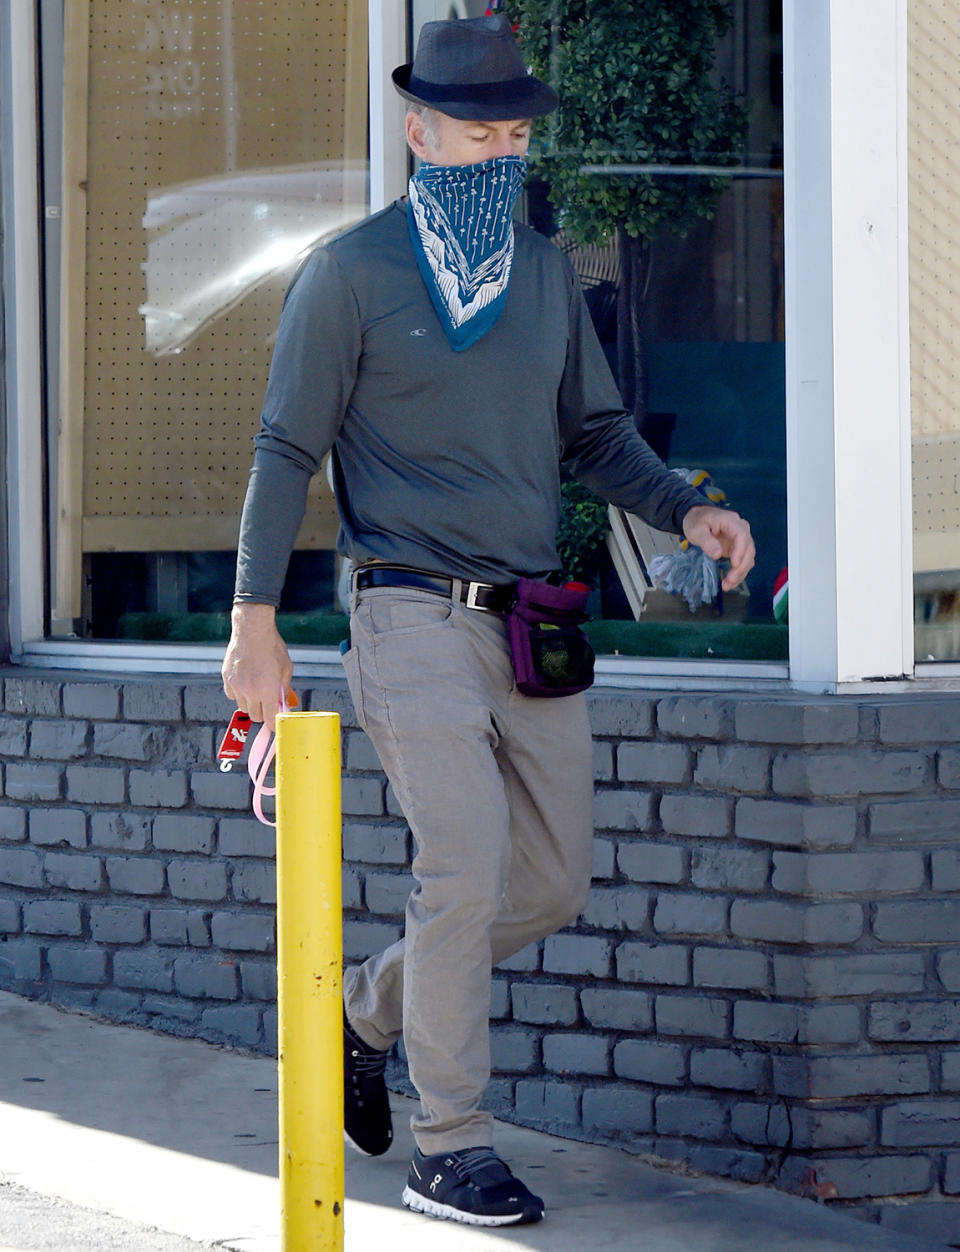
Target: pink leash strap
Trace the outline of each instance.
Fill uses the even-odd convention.
[[[252,802],[253,811],[258,820],[271,827],[276,827],[276,822],[265,815],[263,809],[263,797],[275,797],[276,787],[267,786],[265,781],[276,756],[276,738],[265,722],[258,731],[249,748],[247,768],[254,787]],[[287,706],[282,689],[277,712],[286,712]]]

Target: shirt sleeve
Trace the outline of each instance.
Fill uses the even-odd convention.
[[[284,302],[255,449],[254,461],[243,507],[238,548],[235,602],[279,604],[289,559],[305,512],[308,485],[337,437],[355,383],[362,342],[360,319],[355,294],[330,250],[324,246],[312,253],[294,276]]]
[[[569,336],[566,362],[558,398],[558,410],[562,460],[580,482],[611,503],[637,514],[656,528],[681,535],[683,518],[690,508],[705,503],[703,497],[669,469],[640,436],[632,416],[626,412],[597,337],[576,275],[570,270]]]

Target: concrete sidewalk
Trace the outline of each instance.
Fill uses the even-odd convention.
[[[0,1181],[11,1184],[8,1217],[16,1191],[75,1205],[138,1227],[144,1252],[176,1246],[169,1239],[142,1228],[241,1252],[280,1252],[275,1062],[168,1036],[107,1024],[0,992]],[[609,1252],[731,1252],[770,1246],[781,1252],[941,1252],[936,1245],[881,1230],[835,1211],[775,1191],[659,1169],[615,1149],[584,1145],[504,1124],[497,1124],[497,1149],[547,1203],[547,1220],[539,1225],[489,1232],[410,1214],[399,1202],[412,1144],[407,1126],[411,1101],[395,1098],[397,1143],[385,1158],[346,1157],[346,1252],[509,1252],[510,1247],[576,1252],[595,1246]],[[8,1220],[0,1238],[19,1250],[54,1247],[24,1227],[13,1241]],[[95,1246],[79,1237],[59,1252]]]

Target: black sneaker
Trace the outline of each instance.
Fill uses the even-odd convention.
[[[402,1196],[403,1204],[412,1210],[433,1216],[481,1226],[496,1226],[537,1222],[544,1217],[544,1203],[513,1176],[508,1167],[491,1148],[479,1147],[425,1156],[417,1149],[410,1167],[407,1184]]]
[[[350,1028],[344,1012],[344,1137],[346,1142],[363,1155],[376,1156],[385,1153],[390,1146],[393,1136],[391,1113],[384,1075],[388,1053],[370,1047]]]

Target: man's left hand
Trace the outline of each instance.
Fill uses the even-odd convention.
[[[740,584],[754,565],[756,554],[755,546],[748,522],[734,511],[713,506],[694,506],[684,515],[683,528],[685,537],[716,561],[726,556],[730,562],[730,567],[722,581],[722,589],[729,592]]]

